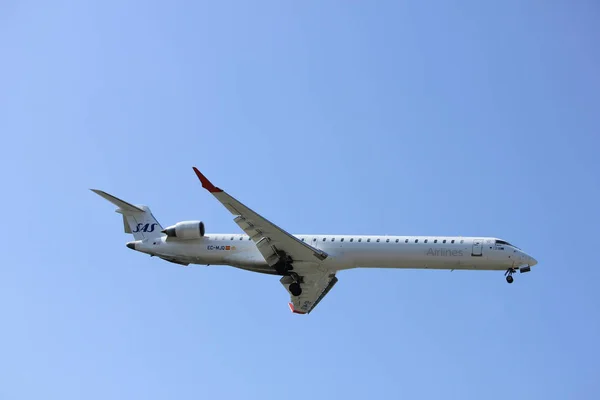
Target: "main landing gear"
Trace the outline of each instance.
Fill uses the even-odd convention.
[[[514,279],[511,275],[517,271],[513,268],[510,268],[505,272],[506,280],[509,284],[513,283]]]
[[[297,297],[301,295],[302,293],[302,287],[301,289],[300,282],[301,278],[295,273],[290,271],[290,275],[294,281],[294,282],[289,285],[289,290],[292,295]]]
[[[295,296],[300,296],[302,293],[302,289],[299,283],[297,282],[293,282],[293,283],[289,285],[289,289],[292,295]]]

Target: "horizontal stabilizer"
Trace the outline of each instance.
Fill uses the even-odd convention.
[[[154,217],[149,207],[144,205],[138,206],[133,205],[103,191],[95,189],[89,189],[119,208],[115,212],[122,214],[123,218],[124,231],[133,235],[136,240],[141,240],[160,237],[162,234],[163,228],[160,224]]]
[[[112,203],[117,206],[120,210],[124,211],[135,212],[144,212],[146,211],[129,203],[107,193],[103,191],[95,189],[90,189],[90,190]]]

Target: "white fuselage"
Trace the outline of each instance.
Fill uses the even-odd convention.
[[[522,266],[532,266],[538,262],[521,250],[499,239],[490,237],[387,236],[344,235],[293,235],[312,246],[324,251],[329,255],[322,265],[330,271],[335,271],[354,268],[391,268],[497,270],[517,269]],[[273,268],[268,265],[254,243],[246,234],[208,234],[200,239],[183,240],[166,236],[134,242],[135,250],[184,263],[210,265],[226,265],[262,273],[276,274]]]

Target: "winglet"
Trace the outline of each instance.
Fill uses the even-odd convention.
[[[219,188],[214,186],[196,167],[193,167],[193,169],[196,174],[201,182],[203,188],[207,189],[209,192],[214,193],[223,192],[223,190]]]
[[[301,314],[307,314],[304,312],[296,311],[294,307],[292,302],[291,302],[287,304],[289,305],[289,307],[292,312],[292,313]]]

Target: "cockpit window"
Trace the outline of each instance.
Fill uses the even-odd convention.
[[[496,240],[495,243],[497,245],[503,245],[510,246],[514,248],[518,249],[518,247],[503,240]]]

